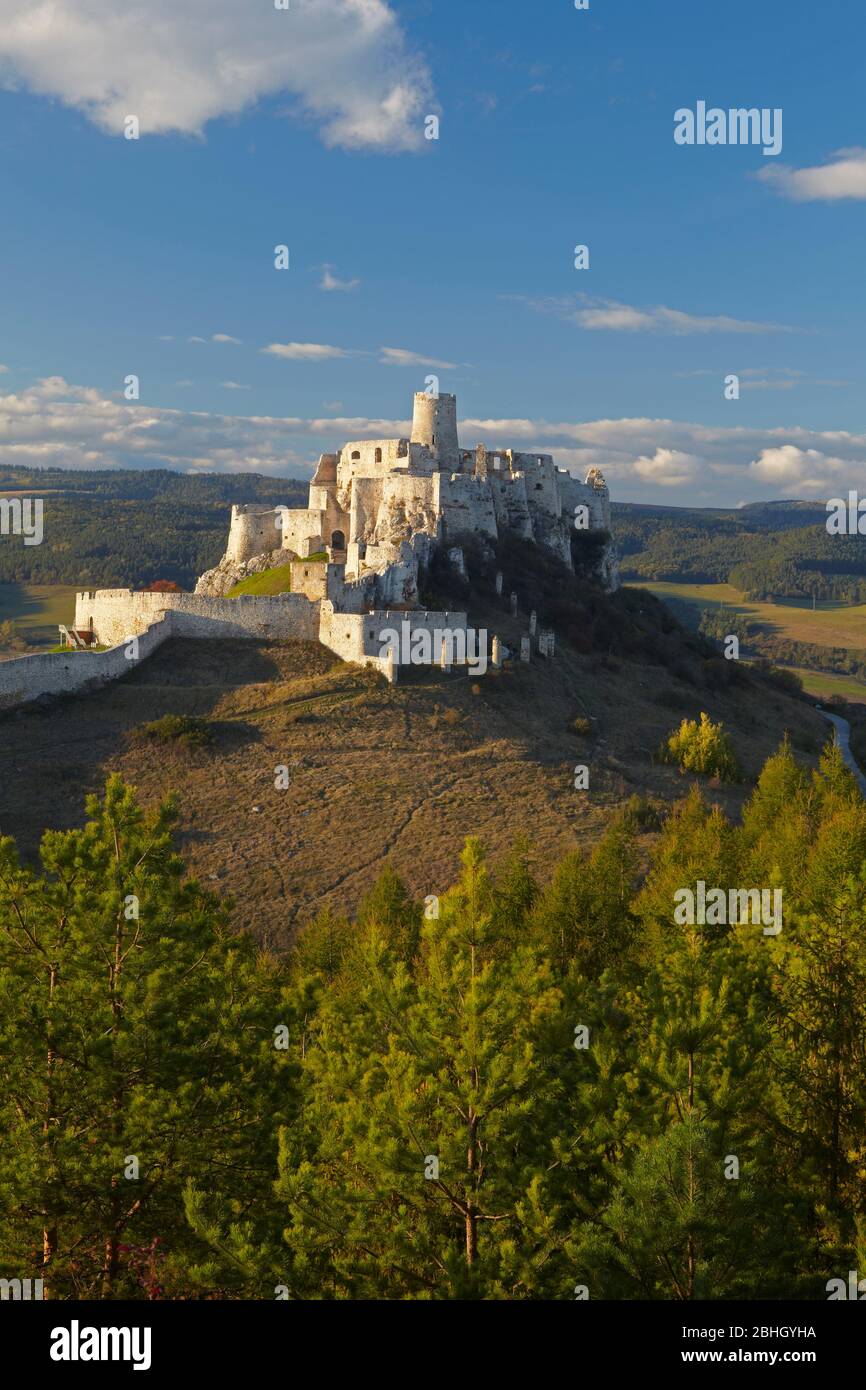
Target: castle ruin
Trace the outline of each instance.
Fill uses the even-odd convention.
[[[226,553],[218,565],[199,578],[194,593],[134,592],[127,589],[87,591],[77,594],[74,630],[82,645],[109,649],[25,657],[0,663],[0,708],[63,690],[83,689],[117,677],[169,637],[318,640],[344,660],[371,666],[396,679],[383,636],[396,625],[410,637],[448,633],[467,638],[467,614],[421,610],[418,574],[437,548],[445,548],[452,564],[465,573],[462,544],[471,535],[486,545],[507,532],[551,549],[571,569],[574,530],[604,533],[595,575],[604,588],[614,590],[619,583],[615,551],[610,536],[610,498],[601,472],[592,468],[583,483],[555,465],[552,455],[476,446],[472,451],[459,447],[455,396],[417,393],[410,438],[350,442],[338,453],[322,455],[310,484],[307,508],[233,506]],[[289,564],[287,592],[229,596],[235,585],[248,576]]]
[[[371,602],[405,602],[417,597],[417,572],[435,543],[456,545],[467,534],[493,539],[507,530],[552,549],[568,567],[572,567],[571,537],[575,529],[611,532],[609,491],[599,470],[591,468],[583,484],[555,464],[552,455],[486,448],[483,443],[470,450],[459,447],[455,395],[415,394],[411,437],[350,442],[338,453],[322,455],[310,485],[307,509],[233,507],[227,552],[220,566],[200,579],[196,592],[223,593],[235,583],[243,567],[278,549],[300,558],[327,553],[339,575],[331,576],[328,597],[342,598],[339,583],[360,585]],[[609,543],[601,557],[599,579],[608,590],[618,586],[615,552]]]

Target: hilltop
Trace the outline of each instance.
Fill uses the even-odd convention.
[[[371,672],[342,663],[316,643],[171,640],[125,679],[99,692],[10,713],[2,721],[3,824],[30,856],[44,828],[80,824],[84,790],[97,790],[109,770],[119,770],[152,803],[173,788],[181,799],[184,850],[197,877],[235,898],[235,920],[276,945],[286,945],[297,925],[324,907],[350,908],[370,886],[387,857],[418,897],[442,890],[453,878],[465,836],[478,834],[497,860],[523,835],[541,877],[558,855],[598,840],[616,811],[637,794],[671,802],[687,792],[691,779],[653,761],[658,745],[682,719],[706,711],[728,729],[747,781],[707,789],[735,817],[764,761],[789,730],[797,756],[813,766],[830,729],[806,702],[764,676],[721,659],[706,639],[683,630],[663,604],[641,589],[607,595],[529,543],[514,543],[496,559],[521,575],[521,613],[514,619],[482,572],[463,581],[444,565],[427,574],[428,600],[457,601],[463,584],[472,584],[472,620],[517,647],[530,605],[557,629],[557,656],[477,678],[425,668],[406,670],[395,688]],[[211,741],[202,747],[135,737],[138,729],[168,713],[203,718]],[[590,791],[574,791],[574,768],[581,763],[590,769]],[[275,770],[288,767],[289,790],[275,790]]]

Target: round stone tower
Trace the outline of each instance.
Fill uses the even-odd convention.
[[[460,459],[457,430],[457,409],[456,396],[452,394],[432,395],[426,392],[417,392],[414,397],[413,420],[411,442],[428,446],[442,470],[458,471]]]

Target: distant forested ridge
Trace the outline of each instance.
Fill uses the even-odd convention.
[[[780,502],[753,505],[734,510],[697,510],[613,504],[613,528],[621,558],[621,572],[624,580],[705,583],[728,582],[754,601],[779,597],[812,597],[855,604],[866,602],[866,537],[830,536],[826,529],[826,512],[823,504]]]
[[[307,492],[306,482],[246,474],[187,475],[167,470],[47,470],[0,468],[0,496],[15,493],[44,500],[44,539],[41,545],[25,546],[22,536],[0,536],[0,583],[79,584],[83,587],[140,587],[162,579],[190,588],[198,575],[218,562],[225,549],[232,503],[303,505]]]

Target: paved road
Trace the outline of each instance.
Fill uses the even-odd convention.
[[[850,749],[850,723],[840,716],[829,712],[817,706],[820,713],[834,725],[836,741],[841,749],[844,760],[854,775],[862,793],[866,798],[866,777],[856,761]]]

